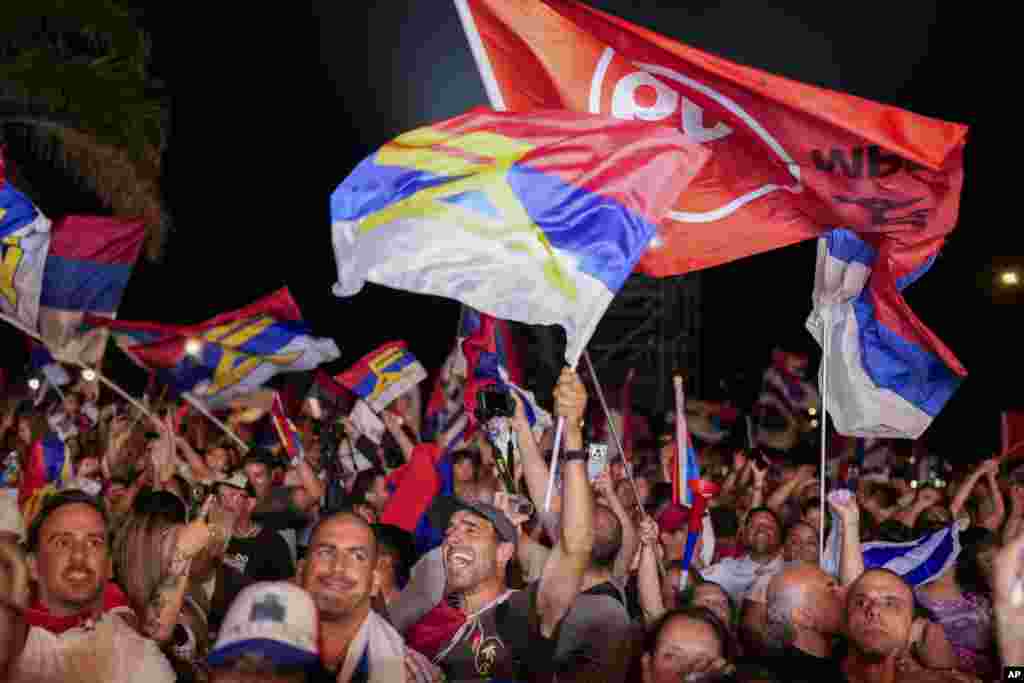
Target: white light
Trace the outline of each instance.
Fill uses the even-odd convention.
[[[36,391],[40,388],[41,384],[39,379],[34,377],[28,380],[28,385],[31,391]]]
[[[1003,286],[1016,286],[1020,284],[1020,277],[1017,271],[1013,270],[1002,271],[1000,275],[1000,281]]]
[[[197,357],[201,354],[202,348],[202,343],[199,339],[189,338],[185,344],[185,352],[189,355]]]
[[[812,407],[808,409],[808,414],[813,417],[817,414],[817,412],[816,408]]]
[[[82,378],[87,382],[92,382],[96,380],[96,373],[93,369],[89,368],[85,368],[82,372]]]
[[[810,421],[810,427],[815,428],[819,427],[819,421],[815,419]]]
[[[912,480],[910,483],[910,485],[912,489],[916,489],[918,486],[918,481],[916,480]]]

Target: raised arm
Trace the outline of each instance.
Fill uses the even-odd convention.
[[[638,534],[631,515],[626,511],[618,497],[612,484],[608,468],[594,481],[594,488],[602,495],[608,506],[619,521],[622,528],[622,540],[620,548],[613,565],[613,576],[624,580],[628,575],[639,544]]]
[[[1000,550],[995,559],[993,584],[994,609],[997,632],[997,641],[1004,666],[1024,666],[1024,584],[1021,579],[1024,575],[1024,533],[1013,539]]]
[[[544,502],[547,489],[549,474],[549,468],[542,456],[531,429],[521,400],[516,393],[512,391],[512,396],[515,403],[515,412],[511,423],[516,436],[519,458],[529,494],[532,500],[536,502]],[[556,516],[561,509],[561,497],[557,490],[552,495],[551,510]]]
[[[929,488],[919,492],[913,503],[908,507],[895,514],[893,518],[910,528],[914,528],[917,519],[924,510],[938,503],[942,500],[942,496],[937,490]]]
[[[769,508],[775,511],[779,511],[792,494],[801,486],[806,482],[814,478],[815,470],[814,466],[802,465],[798,470],[794,477],[777,488],[769,498],[766,504]]]
[[[993,509],[991,513],[987,515],[979,521],[979,525],[992,531],[997,533],[1002,526],[1006,516],[1006,508],[1004,498],[996,477],[998,466],[990,470],[986,474],[986,478],[992,497]]]
[[[640,523],[640,533],[641,549],[640,562],[637,576],[639,601],[647,624],[653,624],[666,610],[661,589],[661,581],[659,565],[657,554],[658,550],[658,526],[650,517],[645,517]]]
[[[556,415],[565,418],[565,452],[561,458],[564,483],[564,494],[561,529],[551,555],[544,569],[538,591],[537,607],[542,636],[551,638],[557,626],[568,611],[580,590],[584,571],[588,565],[594,542],[594,528],[593,524],[594,504],[593,495],[586,471],[586,458],[583,447],[582,421],[587,401],[587,393],[575,371],[564,367],[555,390]]]
[[[1011,507],[1009,515],[1003,530],[1002,539],[1003,546],[1013,541],[1024,529],[1024,486],[1019,484],[1013,483],[1010,488]]]
[[[959,488],[950,506],[950,510],[954,520],[958,517],[978,481],[990,471],[998,471],[999,463],[998,459],[990,459],[979,464],[971,473]]]
[[[404,421],[402,417],[388,411],[384,411],[381,416],[386,427],[399,445],[406,463],[412,456],[412,452],[416,445],[403,428]]]
[[[840,581],[842,586],[850,586],[864,571],[864,565],[859,532],[859,521],[860,511],[855,497],[847,492],[838,491],[828,496],[828,504],[838,515],[842,529],[842,543],[840,565]]]
[[[178,532],[169,551],[164,574],[146,606],[141,630],[143,635],[160,644],[165,644],[170,640],[183,604],[193,558],[205,549],[212,539],[212,534],[204,519],[213,500],[208,500],[199,519],[181,528]]]

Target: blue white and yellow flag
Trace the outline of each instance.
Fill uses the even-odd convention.
[[[333,241],[338,270],[337,296],[352,296],[368,281],[404,290],[449,297],[494,317],[534,324],[560,324],[567,332],[566,359],[574,366],[604,312],[654,235],[657,223],[707,159],[706,151],[669,126],[640,121],[627,121],[557,110],[510,114],[478,108],[458,117],[401,135],[361,163],[337,189],[331,199]]]
[[[0,152],[0,313],[15,318],[30,329],[35,329],[37,325],[44,270],[50,239],[50,222],[34,204],[4,178],[4,161]]]

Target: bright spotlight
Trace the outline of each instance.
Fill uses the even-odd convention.
[[[34,377],[28,380],[28,385],[31,391],[38,391],[41,385],[40,379]]]
[[[808,415],[812,417],[816,416],[817,412],[817,408],[812,407],[808,409]]]
[[[96,373],[93,369],[89,368],[85,368],[82,372],[82,378],[87,382],[91,382],[95,381],[97,377]]]
[[[202,353],[202,343],[199,339],[189,338],[185,344],[185,353],[196,358]]]
[[[1002,285],[1008,287],[1017,287],[1020,283],[1020,274],[1015,270],[1007,270],[1000,273],[999,280]]]

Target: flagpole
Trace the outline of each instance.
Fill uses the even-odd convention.
[[[550,465],[549,480],[544,503],[544,511],[549,513],[553,494],[556,474],[559,462],[559,456],[562,436],[566,420],[564,416],[559,416],[557,424]],[[570,366],[574,372],[578,364],[580,350],[575,356]]]
[[[189,392],[185,392],[183,396],[193,407],[217,426],[238,445],[243,454],[249,451],[249,447],[231,430],[224,423],[209,412],[205,405]]]
[[[624,448],[605,398],[604,393],[588,351],[584,350],[583,357],[593,381],[601,406],[606,416],[610,430],[615,441],[618,451],[624,462],[626,461]],[[625,469],[638,503],[640,500],[640,495],[631,471],[632,467],[627,462]]]
[[[153,415],[143,406],[115,383],[107,378],[100,372],[90,367],[80,360],[74,359],[75,360],[64,361],[84,369],[92,370],[95,373],[98,380],[138,409],[145,415],[151,419],[155,419]],[[24,333],[42,344],[53,354],[52,350],[47,343],[38,333],[31,329],[21,321],[0,312],[0,318],[12,325]],[[54,354],[56,359],[58,354]]]
[[[827,410],[828,388],[828,361],[830,353],[831,323],[830,309],[827,305],[823,311],[823,331],[821,369],[820,375],[821,395],[821,446],[820,495],[819,503],[820,507],[819,524],[819,565],[824,567],[825,537],[825,492],[827,460]]]

